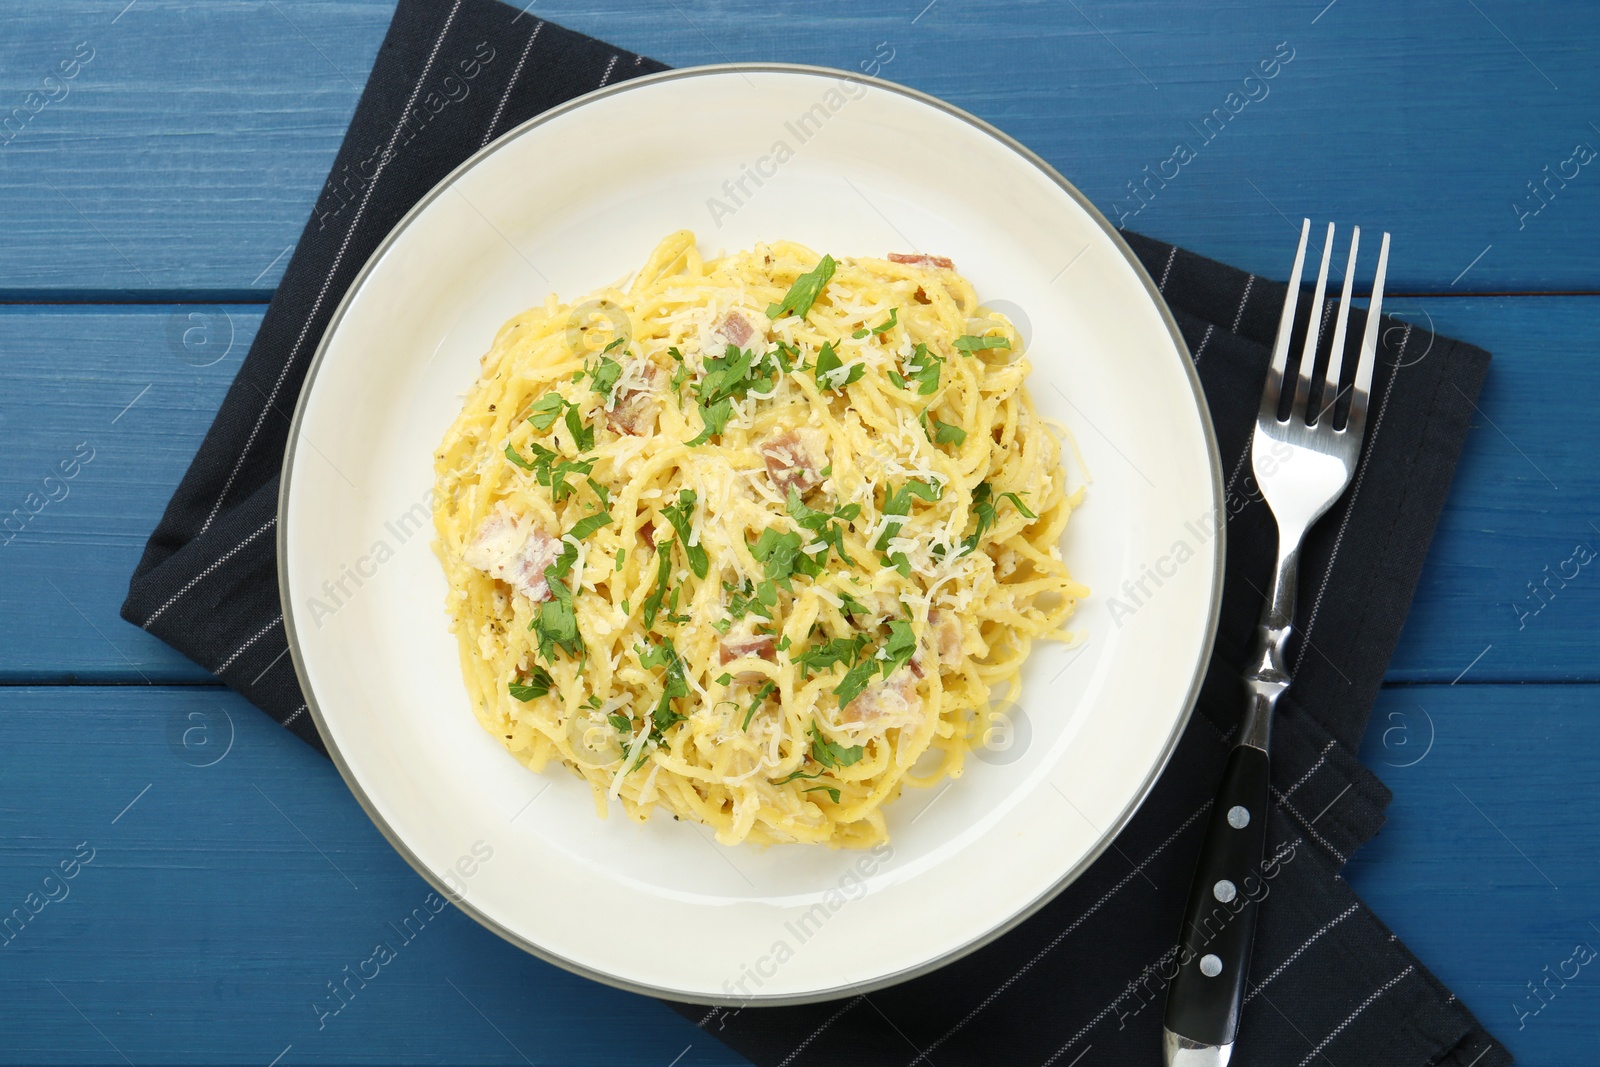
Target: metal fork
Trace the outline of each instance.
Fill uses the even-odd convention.
[[[1167,1067],[1225,1067],[1235,1042],[1260,898],[1266,896],[1262,873],[1270,783],[1269,741],[1275,704],[1291,682],[1283,654],[1293,623],[1300,551],[1306,532],[1345,491],[1360,456],[1373,371],[1390,235],[1384,232],[1344,426],[1334,426],[1360,232],[1353,228],[1339,309],[1317,408],[1310,405],[1335,228],[1330,222],[1287,419],[1280,416],[1310,223],[1303,224],[1252,442],[1252,465],[1258,485],[1278,524],[1276,571],[1258,628],[1256,645],[1245,680],[1249,700],[1239,740],[1229,758],[1211,816],[1188,903],[1163,1026]]]

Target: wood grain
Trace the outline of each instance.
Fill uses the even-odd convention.
[[[203,306],[99,308],[19,307],[0,309],[0,556],[0,680],[210,681],[210,675],[117,615],[132,569],[210,423],[261,319],[258,307]]]
[[[1557,975],[1580,942],[1600,954],[1600,917],[1594,912],[1600,877],[1594,854],[1595,752],[1600,746],[1600,689],[1594,686],[1448,685],[1388,687],[1378,701],[1361,756],[1395,792],[1384,831],[1355,856],[1345,876],[1382,919],[1524,1064],[1577,1064],[1591,1061],[1600,1009],[1600,958],[1581,968],[1577,977],[1545,987],[1546,966]],[[1538,998],[1526,987],[1530,981],[1541,989]]]
[[[1600,149],[1600,70],[1588,48],[1600,27],[1600,9],[1582,0],[1540,6],[1536,15],[1507,4],[1264,3],[1082,5],[998,0],[914,0],[869,6],[838,0],[740,0],[709,5],[545,0],[536,13],[680,66],[737,60],[784,60],[858,69],[883,42],[894,54],[882,76],[940,96],[990,121],[1042,154],[1113,218],[1128,213],[1126,225],[1255,271],[1283,272],[1283,245],[1302,213],[1385,228],[1396,235],[1391,281],[1398,291],[1600,291],[1589,226],[1600,203],[1600,163],[1574,164],[1535,201],[1527,185],[1559,171],[1579,141]],[[271,289],[311,210],[388,21],[388,0],[216,2],[141,0],[123,13],[105,0],[31,0],[13,5],[0,49],[0,115],[26,104],[46,76],[85,41],[95,57],[0,149],[0,296],[31,300],[46,291],[113,294],[223,290],[233,299]],[[1195,156],[1145,187],[1182,142]],[[1258,66],[1282,46],[1292,58],[1263,80]],[[1517,201],[1542,210],[1519,220]],[[1129,182],[1145,190],[1138,213]]]
[[[28,893],[59,897],[0,935],[0,991],[7,1003],[0,1062],[44,1064],[132,1063],[266,1064],[292,1044],[283,1064],[346,1063],[666,1064],[692,1043],[678,1067],[744,1063],[663,1005],[568,974],[516,949],[451,907],[408,929],[404,921],[431,893],[371,824],[329,763],[226,689],[128,687],[0,688],[0,763],[8,799],[0,808],[0,917],[27,905]],[[383,941],[396,955],[369,982],[341,985]],[[59,876],[82,842],[93,855],[69,880]],[[613,916],[574,916],[574,921],[613,922]],[[327,986],[343,988],[344,1005]]]
[[[136,1063],[265,1063],[292,1043],[290,1062],[521,1063],[511,1044],[538,1064],[665,1064],[692,1043],[680,1065],[742,1062],[654,1002],[573,977],[521,953],[453,911],[445,911],[322,1028],[312,1002],[330,1003],[327,988],[426,897],[427,888],[382,840],[329,764],[225,689],[196,687],[0,687],[0,763],[10,800],[0,808],[0,912],[19,905],[84,841],[95,855],[9,943],[0,985],[10,1007],[3,1059],[9,1062],[118,1062],[106,1038]],[[1386,829],[1352,860],[1347,877],[1397,934],[1527,1063],[1577,1063],[1576,1050],[1591,1047],[1600,977],[1585,969],[1519,1029],[1520,1014],[1538,1006],[1525,989],[1585,942],[1600,950],[1600,933],[1589,927],[1600,876],[1592,858],[1593,752],[1600,743],[1600,688],[1592,686],[1443,685],[1390,687],[1381,694],[1363,756],[1396,792]],[[106,1036],[100,1038],[46,981],[51,980]]]

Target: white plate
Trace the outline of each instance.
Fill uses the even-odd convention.
[[[302,392],[283,474],[279,534],[281,590],[295,665],[317,726],[351,789],[397,850],[479,922],[538,956],[619,987],[706,1003],[797,1002],[868,990],[926,971],[986,942],[1034,911],[1088,866],[1142,801],[1185,725],[1211,645],[1222,572],[1218,451],[1185,344],[1153,285],[1107,221],[1047,164],[978,119],[908,89],[816,67],[741,66],[672,71],[604,89],[529,121],[468,160],[410,213],[368,263],[331,323]],[[470,711],[444,609],[445,581],[429,547],[432,456],[500,323],[553,291],[570,300],[637,267],[662,235],[692,227],[707,255],[786,237],[840,257],[917,250],[951,256],[985,301],[1009,311],[1031,339],[1032,392],[1041,410],[1071,427],[1083,459],[1068,461],[1072,481],[1093,480],[1061,546],[1076,575],[1094,590],[1076,617],[1082,648],[1039,647],[1028,663],[1014,745],[977,761],[949,788],[910,791],[888,809],[891,845],[869,854],[806,846],[721,848],[704,828],[659,816],[642,828],[620,817],[597,821],[587,785],[558,768],[534,776],[482,730]],[[1162,576],[1129,593],[1122,585],[1159,566]],[[1173,563],[1180,541],[1194,558]]]

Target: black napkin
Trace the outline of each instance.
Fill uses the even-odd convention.
[[[1351,490],[1313,533],[1304,556],[1292,687],[1281,708],[1275,737],[1271,864],[1235,1064],[1252,1065],[1385,1064],[1502,1067],[1511,1057],[1351,892],[1338,873],[1349,855],[1379,829],[1390,793],[1354,756],[1414,588],[1489,359],[1484,351],[1386,319],[1365,453]],[[930,975],[878,992],[800,1008],[676,1008],[759,1064],[1154,1064],[1179,919],[1212,794],[1243,706],[1239,679],[1271,564],[1274,525],[1250,478],[1247,445],[1284,287],[1130,232],[1126,237],[1176,314],[1202,378],[1222,449],[1228,506],[1227,580],[1219,637],[1198,710],[1166,774],[1112,850],[1039,914],[991,945]],[[245,362],[133,575],[122,615],[186,653],[311,745],[322,747],[287,657],[274,548],[279,473],[292,409],[323,329],[361,265],[405,212],[467,155],[516,124],[572,96],[663,67],[492,0],[401,0],[332,172]]]

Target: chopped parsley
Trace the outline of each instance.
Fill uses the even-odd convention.
[[[897,323],[897,308],[891,308],[889,318],[883,323],[876,327],[869,329],[864,326],[853,332],[852,337],[856,339],[864,338],[870,335],[880,335],[893,328]]]
[[[940,422],[930,409],[925,414],[930,437],[935,444],[954,444],[958,446],[964,444],[968,432],[955,424]]]
[[[566,480],[568,475],[588,476],[594,465],[594,460],[558,460],[558,453],[530,439],[525,446],[534,457],[531,461],[520,456],[515,447],[508,442],[505,449],[506,458],[520,468],[534,472],[539,483],[551,487],[553,503],[559,503],[575,490]],[[564,411],[565,424],[578,451],[585,452],[594,449],[595,430],[582,422],[577,405],[568,403],[559,393],[551,392],[535,403],[527,420],[542,432],[551,428]],[[589,484],[601,499],[603,506],[608,504],[609,492],[589,478]]]
[[[603,358],[590,373],[592,392],[608,398],[622,375],[622,365],[614,359]],[[614,345],[619,342],[625,342],[627,338],[618,338]]]
[[[964,335],[957,338],[953,343],[953,347],[964,354],[969,356],[976,351],[995,349],[1011,349],[1010,341],[1004,337]]]
[[[552,392],[546,394],[532,406],[527,421],[540,431],[548,431],[563,412],[566,406],[566,402],[559,392]]]
[[[874,614],[867,606],[858,601],[848,592],[839,593],[842,604],[841,610],[845,615],[850,616],[861,615],[866,616]]]
[[[732,413],[732,400],[724,398],[707,407],[703,406],[698,396],[693,402],[696,411],[700,414],[702,422],[702,430],[695,438],[687,442],[688,447],[692,447],[705,443],[710,437],[722,434]]]
[[[505,455],[507,459],[520,468],[531,471],[535,471],[539,469],[536,464],[528,461],[518,454],[514,446],[508,441],[505,450]]]
[[[773,528],[766,528],[755,543],[749,546],[753,557],[764,565],[764,576],[771,581],[786,583],[793,574],[798,573],[813,577],[821,572],[821,566],[802,552],[802,536],[797,532],[780,532]]]
[[[881,514],[890,519],[873,548],[880,552],[886,551],[892,538],[897,535],[910,513],[912,496],[928,501],[937,501],[942,495],[942,485],[913,479],[908,481],[897,490],[887,491]]]
[[[791,486],[787,502],[788,513],[804,528],[816,533],[818,541],[826,547],[813,560],[819,567],[825,564],[827,547],[832,547],[840,559],[853,567],[855,563],[844,548],[844,528],[840,524],[853,522],[860,514],[860,504],[852,503],[833,512],[814,509],[805,504],[796,489]]]
[[[759,360],[752,349],[741,349],[729,343],[723,355],[705,359],[705,375],[692,388],[692,405],[701,418],[702,428],[699,434],[687,443],[690,447],[697,446],[722,433],[733,412],[733,401],[748,396],[753,387],[761,386],[763,396],[775,387],[780,375],[791,370],[790,355],[798,356],[798,349],[781,343]],[[670,382],[676,393],[690,374],[681,354],[674,348],[669,350],[679,365]]]
[[[768,681],[757,691],[749,706],[740,728],[747,731],[756,712],[769,696],[776,691],[777,687],[776,683]]]
[[[855,566],[855,560],[849,556],[844,545],[844,528],[836,523],[829,523],[817,532],[817,544],[822,544],[825,548],[812,559],[819,567],[825,564],[826,548],[831,547],[842,562],[850,566]]]
[[[853,765],[862,759],[865,751],[863,745],[843,746],[827,740],[822,734],[813,719],[810,731],[812,740],[811,747],[811,758],[820,765],[832,769],[837,769]]]
[[[814,509],[805,504],[796,489],[791,486],[787,502],[787,510],[803,528],[819,531],[832,520],[852,522],[859,517],[861,509],[859,504],[852,503],[833,512]]]
[[[590,477],[586,477],[586,482],[599,500],[603,509],[609,509],[610,490]]]
[[[777,606],[777,591],[775,583],[770,579],[754,584],[747,579],[740,586],[723,581],[723,590],[731,595],[728,601],[728,617],[711,624],[721,633],[726,634],[732,623],[740,620],[753,612],[758,615],[765,615],[764,609]]]
[[[777,368],[775,363],[769,364],[767,359],[757,360],[752,349],[739,349],[730,343],[723,356],[708,358],[705,362],[706,372],[695,389],[702,402],[714,403],[727,398],[743,398],[756,383],[771,383]]]
[[[848,668],[835,687],[834,693],[841,707],[849,704],[878,676],[886,677],[909,662],[917,650],[917,641],[911,624],[903,619],[889,622],[889,634],[881,647],[875,647],[874,639],[867,634],[858,632],[849,637],[836,637],[812,646],[794,659],[803,679],[842,664]]]
[[[806,773],[800,770],[796,770],[783,778],[772,783],[775,785],[781,785],[799,779],[816,779],[822,777],[824,772],[820,771],[812,773]]]
[[[663,679],[663,693],[651,714],[651,738],[661,743],[665,731],[676,723],[685,721],[687,717],[674,711],[671,704],[672,699],[689,696],[689,690],[682,660],[677,653],[670,638],[664,638],[659,647],[640,646],[639,653],[641,665],[647,668],[663,665],[666,669]]]
[[[1039,517],[1022,502],[1020,495],[1014,492],[1005,492],[994,498],[992,488],[986,480],[975,487],[972,494],[972,507],[976,524],[974,532],[962,541],[962,557],[975,550],[981,538],[997,522],[997,508],[1000,501],[1009,498],[1020,513],[1031,520]]]
[[[914,631],[910,623],[904,620],[892,620],[890,624],[890,635],[884,647],[885,656],[883,660],[882,674],[886,677],[902,666],[906,665],[916,652],[917,644]]]
[[[854,664],[871,642],[867,635],[858,633],[849,638],[833,638],[821,644],[812,646],[793,660],[801,671],[801,677],[805,678],[814,673],[819,673],[839,664]]]
[[[656,546],[657,556],[657,571],[653,585],[643,605],[643,619],[646,629],[652,628],[666,594],[671,570],[671,539]]]
[[[675,345],[668,349],[670,357],[678,364],[669,382],[669,387],[674,394],[678,394],[688,377],[690,372],[681,352]]]
[[[794,282],[781,302],[770,304],[766,310],[767,317],[775,319],[791,314],[803,320],[835,271],[837,265],[830,255],[824,255],[815,268],[800,275]]]
[[[677,503],[662,509],[662,513],[668,520],[677,534],[677,538],[683,545],[692,570],[697,577],[703,579],[707,577],[709,570],[709,556],[703,545],[691,544],[691,514],[698,498],[693,489],[682,489]]]
[[[577,404],[568,404],[565,415],[565,423],[577,450],[581,453],[590,451],[594,448],[595,436],[594,426],[585,424],[581,421]]]
[[[508,684],[509,695],[520,702],[527,702],[547,695],[553,687],[554,682],[550,674],[544,668],[536,666],[529,673],[525,681],[514,681]]]
[[[563,541],[561,551],[554,562],[546,569],[546,573],[564,580],[570,573],[577,560],[578,550],[572,543]]]
[[[872,657],[864,657],[855,663],[846,673],[835,688],[835,694],[841,706],[848,705],[873,679],[878,672],[879,662]]]
[[[540,604],[538,612],[530,622],[530,628],[537,636],[540,656],[548,662],[554,662],[554,651],[559,648],[574,658],[581,658],[585,650],[576,622],[572,592],[557,574],[557,566],[546,567],[545,576],[552,598]]]
[[[705,362],[706,373],[694,387],[693,403],[702,420],[702,432],[687,444],[692,447],[703,443],[711,437],[722,433],[732,413],[732,401],[747,396],[754,386],[760,385],[768,389],[775,385],[780,372],[787,370],[785,358],[776,351],[758,359],[752,349],[741,349],[730,343],[722,356],[708,358]],[[687,375],[686,364],[681,364],[673,380],[674,390],[680,383],[679,374]]]
[[[560,503],[575,491],[577,487],[567,482],[568,475],[588,476],[596,460],[558,460],[557,453],[530,440],[526,445],[535,458],[531,462],[518,454],[514,446],[508,442],[505,451],[506,458],[520,468],[533,472],[537,481],[551,489],[553,503]],[[596,485],[590,480],[591,487]]]
[[[769,352],[768,357],[776,363],[781,373],[787,374],[804,368],[804,356],[799,348],[782,341],[777,341]]]
[[[587,476],[593,468],[595,461],[591,459],[579,461],[563,461],[553,464],[549,469],[548,477],[541,475],[538,480],[551,488],[553,503],[559,503],[576,490],[576,486],[569,484],[566,480],[568,475]]]
[[[905,376],[891,370],[888,375],[892,382],[901,389],[910,389],[912,381],[916,383],[918,395],[926,396],[934,394],[938,390],[943,359],[930,351],[924,343],[917,343],[911,362],[905,364]]]
[[[819,389],[838,391],[857,381],[865,374],[866,366],[861,360],[851,364],[843,374],[838,373],[845,367],[832,342],[827,342],[820,350],[814,370],[814,376]]]
[[[579,520],[569,531],[568,536],[578,540],[582,540],[612,522],[612,517],[608,511],[602,511]]]
[[[579,411],[579,406],[566,400],[558,391],[545,394],[532,407],[527,421],[542,432],[549,431],[564,413],[565,424],[578,452],[592,451],[594,445],[594,427],[583,423]],[[620,374],[620,365],[616,368]]]

